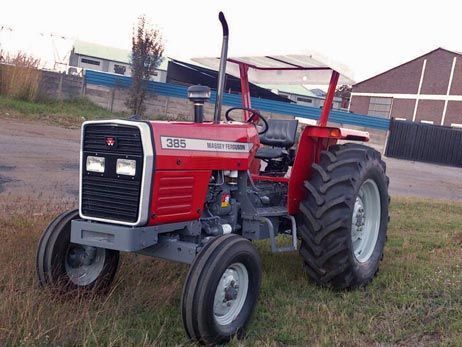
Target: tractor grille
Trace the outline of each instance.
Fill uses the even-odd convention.
[[[142,172],[143,168],[143,149],[140,131],[137,127],[124,125],[107,123],[108,124],[89,124],[85,126],[83,137],[83,157],[81,199],[81,209],[84,216],[127,222],[136,222],[138,218],[140,201]],[[116,170],[116,164],[118,158],[137,160],[136,176],[117,175]],[[105,173],[100,173],[86,171],[86,159],[89,156],[105,157]],[[108,145],[111,141],[113,145]]]
[[[143,156],[143,153],[141,137],[139,129],[136,127],[122,125],[100,124],[90,124],[85,127],[83,146],[83,152],[103,152],[116,153],[122,155],[128,155]],[[105,142],[107,137],[114,137],[117,141],[114,148],[109,148]]]

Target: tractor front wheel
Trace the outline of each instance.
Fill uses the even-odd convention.
[[[191,267],[184,286],[181,305],[183,322],[187,333],[192,340],[207,344],[225,343],[235,336],[241,338],[254,310],[258,298],[261,280],[261,262],[257,250],[249,241],[238,235],[230,234],[218,237],[206,244],[197,257]]]
[[[389,197],[385,163],[381,159],[380,153],[369,147],[358,144],[348,143],[348,144],[332,146],[329,150],[322,152],[319,164],[312,164],[311,179],[305,182],[307,193],[306,199],[300,205],[300,212],[298,216],[299,232],[302,239],[300,249],[307,273],[316,283],[338,289],[343,289],[364,286],[372,280],[378,271],[379,264],[382,257],[387,234]]]
[[[119,252],[112,250],[76,244],[70,242],[71,225],[72,220],[79,218],[78,210],[71,210],[60,215],[45,229],[39,242],[36,259],[36,267],[40,285],[51,287],[61,293],[65,293],[73,290],[88,291],[104,291],[108,289],[114,277],[117,270],[119,259]]]

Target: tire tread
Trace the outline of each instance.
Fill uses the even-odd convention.
[[[378,266],[372,277],[366,282],[359,282],[355,276],[349,254],[348,240],[350,229],[349,222],[358,180],[367,161],[375,161],[378,167],[382,168],[385,183],[388,188],[389,180],[385,173],[386,166],[381,157],[380,153],[369,147],[360,144],[349,143],[341,145],[333,145],[327,150],[321,152],[320,162],[312,165],[312,178],[304,184],[307,191],[307,197],[300,205],[299,220],[299,232],[301,239],[300,254],[303,259],[306,272],[318,284],[338,289],[351,288],[366,285],[378,273]],[[380,258],[384,257],[382,252]]]

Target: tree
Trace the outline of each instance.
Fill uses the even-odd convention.
[[[151,75],[161,62],[164,50],[164,46],[160,32],[152,27],[144,15],[141,15],[138,19],[136,26],[133,28],[132,41],[131,70],[132,68],[132,83],[129,95],[125,104],[131,110],[135,116],[141,116],[145,109],[144,102],[146,94],[146,87]]]
[[[342,86],[338,87],[335,93],[336,98],[337,97],[339,97],[342,99],[341,103],[341,107],[344,108],[348,108],[349,101],[351,96],[352,87],[347,85],[340,85]]]

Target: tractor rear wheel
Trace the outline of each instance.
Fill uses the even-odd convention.
[[[389,179],[386,175],[386,167],[379,152],[364,145],[350,143],[331,146],[329,150],[322,152],[319,164],[313,164],[311,178],[304,184],[308,194],[300,206],[300,212],[298,216],[298,228],[301,239],[300,253],[303,259],[307,273],[318,284],[338,289],[361,287],[369,283],[377,273],[387,236],[389,195],[388,190]]]
[[[71,221],[79,218],[79,214],[78,210],[72,210],[59,215],[44,231],[39,242],[36,259],[36,268],[40,285],[52,287],[54,289],[63,294],[73,290],[86,291],[104,291],[108,289],[113,280],[118,267],[119,257],[119,252],[112,250],[75,244],[70,242],[71,225]]]
[[[190,338],[201,343],[210,344],[223,343],[227,342],[233,337],[241,338],[254,310],[259,294],[261,279],[261,263],[259,255],[254,246],[246,239],[233,233],[218,237],[206,244],[193,262],[184,285],[181,306],[183,323],[187,333]]]

